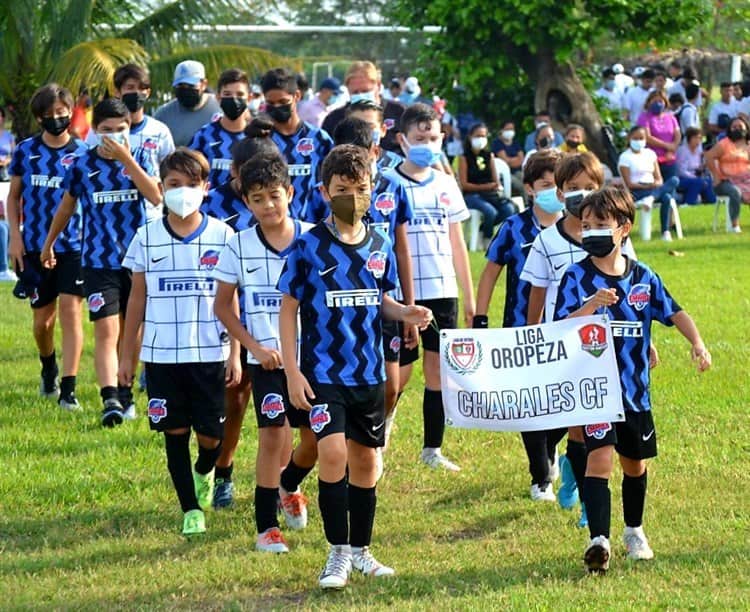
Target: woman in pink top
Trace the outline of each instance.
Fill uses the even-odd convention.
[[[663,179],[666,181],[673,176],[677,176],[676,153],[682,139],[678,121],[672,113],[667,111],[668,102],[664,92],[655,90],[649,93],[644,106],[645,110],[638,118],[637,124],[646,130],[646,144],[657,154],[657,158]]]

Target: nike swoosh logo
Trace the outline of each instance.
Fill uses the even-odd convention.
[[[75,280],[75,285],[80,286],[84,284],[84,281],[82,280]]]
[[[564,267],[568,265],[569,264],[564,263],[556,266],[553,266],[555,271],[559,270]]]
[[[582,301],[584,303],[594,298],[596,294],[592,294],[583,298]]]
[[[645,443],[647,441],[654,435],[655,431],[653,428],[650,433],[647,435],[642,435],[642,439]]]
[[[162,261],[168,257],[169,256],[164,256],[162,257],[156,258],[152,258],[151,261],[154,264],[158,263]]]
[[[41,155],[30,155],[29,158],[31,160],[37,159],[41,157]]]
[[[324,270],[319,270],[318,273],[321,277],[331,272],[337,268],[339,264],[336,264]]]
[[[533,245],[533,241],[531,242],[523,243],[521,246],[522,249],[524,249],[532,246]]]
[[[88,177],[91,178],[96,175],[100,173],[100,171],[96,171],[88,173]]]
[[[216,141],[214,142],[209,143],[210,148],[211,147],[220,146],[222,143],[222,141]]]
[[[219,418],[219,423],[224,423],[226,420],[226,416],[222,417]]]
[[[255,272],[260,269],[262,268],[260,267],[261,266],[250,269],[250,268],[245,269],[248,274],[251,274]]]
[[[239,216],[239,214],[238,213],[231,216],[221,219],[222,222],[227,223],[231,220]]]
[[[375,426],[372,427],[372,431],[375,432],[382,428],[384,426],[385,422],[381,422],[379,425]]]

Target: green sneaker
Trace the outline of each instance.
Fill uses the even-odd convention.
[[[205,522],[205,516],[202,510],[190,510],[184,514],[183,529],[182,531],[183,535],[188,536],[196,535],[205,533],[206,529]]]
[[[208,474],[202,475],[193,470],[193,474],[196,497],[199,505],[202,510],[207,511],[211,506],[213,499],[215,481],[214,480],[214,470],[211,470]]]

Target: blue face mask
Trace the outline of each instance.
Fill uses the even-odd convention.
[[[338,103],[340,99],[338,95],[332,95],[328,100],[326,104],[328,106],[332,106]]]
[[[665,107],[664,103],[660,101],[658,102],[653,102],[649,107],[649,111],[654,115],[659,115],[664,111]]]
[[[631,139],[630,144],[631,149],[636,152],[638,152],[642,150],[645,146],[646,142],[645,140],[635,139]]]
[[[565,204],[558,199],[557,194],[557,187],[553,187],[548,189],[537,192],[534,195],[534,204],[538,205],[544,212],[552,214],[562,211],[565,205]]]
[[[381,131],[378,129],[374,129],[372,135],[372,140],[374,145],[379,146],[381,141]]]
[[[350,95],[350,100],[351,104],[355,104],[356,102],[363,101],[369,101],[374,103],[376,102],[375,97],[375,91],[370,91],[368,92],[356,93]]]
[[[606,89],[611,91],[614,90],[614,89],[616,85],[616,81],[613,79],[611,79],[606,81],[605,86]]]
[[[408,145],[407,159],[419,167],[426,168],[438,163],[441,159],[441,154],[439,146],[423,144],[417,145]]]

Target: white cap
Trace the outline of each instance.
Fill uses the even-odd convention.
[[[638,66],[634,68],[633,72],[633,76],[635,77],[639,77],[644,73],[646,69],[642,66]]]
[[[421,91],[417,77],[411,76],[405,80],[404,85],[405,90],[409,93],[418,95]]]
[[[186,60],[178,64],[175,70],[172,86],[175,87],[180,84],[197,85],[203,80],[205,79],[205,68],[203,64],[194,60]]]
[[[624,68],[622,64],[618,63],[617,63],[612,66],[612,71],[616,73],[614,74],[620,74],[624,73]]]

